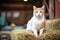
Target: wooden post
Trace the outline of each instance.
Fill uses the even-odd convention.
[[[50,19],[54,19],[54,0],[49,0],[49,17]]]

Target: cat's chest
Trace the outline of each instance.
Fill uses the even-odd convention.
[[[37,20],[36,19],[35,24],[42,24],[43,21],[41,20]]]
[[[43,17],[42,19],[38,20],[39,19],[35,19],[34,22],[35,25],[39,25],[43,23],[44,21]]]
[[[44,24],[44,19],[36,20],[38,19],[34,20],[34,24],[36,29],[39,30],[42,28],[43,28]]]

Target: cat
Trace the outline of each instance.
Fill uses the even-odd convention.
[[[28,21],[26,30],[32,31],[36,37],[37,35],[38,37],[38,31],[40,36],[41,35],[45,29],[46,24],[45,19],[44,13],[46,12],[44,11],[45,7],[44,4],[41,8],[37,8],[36,6],[33,6],[33,17]]]

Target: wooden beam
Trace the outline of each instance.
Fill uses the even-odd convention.
[[[23,0],[1,0],[1,3],[8,3],[13,4],[11,3],[18,4],[32,4],[33,0],[29,0],[26,2]]]
[[[54,19],[54,0],[49,0],[49,17],[50,19]]]
[[[2,4],[1,6],[1,10],[32,10],[32,5],[30,3],[29,5],[23,4]]]

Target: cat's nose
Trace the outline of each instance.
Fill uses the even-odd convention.
[[[40,16],[39,14],[38,16]]]
[[[40,13],[40,17],[42,14],[43,13]]]

